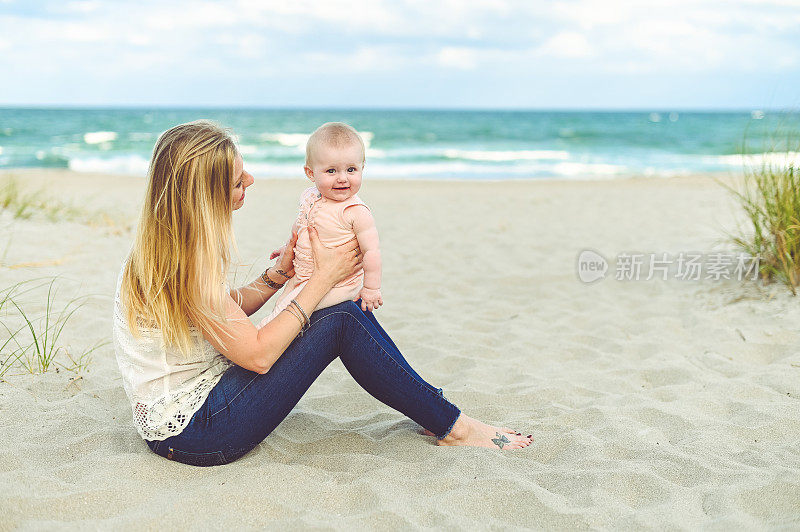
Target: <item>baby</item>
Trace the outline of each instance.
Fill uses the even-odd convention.
[[[340,245],[356,237],[362,254],[363,269],[333,287],[314,310],[331,306],[349,300],[362,300],[362,309],[371,311],[383,304],[380,288],[381,280],[381,261],[378,234],[370,209],[356,195],[360,188],[365,160],[365,147],[363,141],[354,128],[341,122],[329,122],[319,127],[307,140],[305,174],[316,185],[306,189],[301,195],[298,215],[292,229],[298,235],[294,250],[294,276],[287,281],[273,312],[260,323],[260,328],[284,310],[303,288],[313,272],[314,263],[308,231],[309,223],[316,227],[321,243],[328,247]]]

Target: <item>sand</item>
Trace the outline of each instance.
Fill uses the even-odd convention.
[[[338,359],[320,376],[294,410],[256,450],[230,465],[200,469],[169,461],[150,452],[133,427],[111,344],[96,351],[87,371],[27,375],[11,370],[0,385],[0,529],[78,528],[129,529],[250,527],[500,529],[523,527],[547,529],[767,529],[800,527],[800,303],[783,288],[731,281],[618,281],[612,277],[589,285],[578,281],[575,265],[578,252],[589,247],[610,258],[623,251],[668,252],[725,250],[722,229],[733,229],[735,212],[726,192],[708,176],[612,180],[470,183],[366,180],[361,195],[374,211],[382,240],[384,305],[377,315],[416,370],[470,416],[535,435],[535,443],[524,450],[438,447],[416,424],[360,390]],[[76,294],[95,294],[71,320],[60,341],[76,351],[111,335],[111,307],[117,271],[130,246],[145,181],[140,178],[35,170],[13,173],[27,187],[82,207],[83,219],[51,221],[39,215],[24,221],[0,214],[0,288],[32,278],[60,275],[63,301]],[[259,180],[248,192],[245,208],[234,215],[244,280],[259,272],[289,229],[303,180]],[[26,309],[43,309],[42,298],[30,296]],[[269,303],[253,319],[256,324],[270,309]]]

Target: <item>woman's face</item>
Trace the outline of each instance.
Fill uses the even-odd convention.
[[[235,159],[232,198],[232,210],[236,210],[243,206],[245,195],[245,189],[255,182],[253,176],[244,170],[243,160],[240,154],[237,154]]]

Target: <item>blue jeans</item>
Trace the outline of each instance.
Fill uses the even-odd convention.
[[[236,460],[258,445],[290,412],[313,382],[336,357],[340,357],[345,367],[362,388],[378,400],[407,416],[432,432],[440,439],[449,433],[460,414],[460,409],[443,397],[442,389],[429,384],[413,370],[371,312],[361,311],[360,302],[347,301],[312,313],[309,328],[302,337],[298,336],[265,374],[259,374],[235,365],[228,369],[181,433],[160,441],[145,441],[156,454],[183,463],[200,466],[220,465]]]

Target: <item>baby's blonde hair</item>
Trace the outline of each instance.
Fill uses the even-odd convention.
[[[230,251],[235,245],[232,230],[232,193],[235,161],[238,151],[230,132],[214,122],[202,120],[175,126],[162,134],[155,145],[148,172],[148,185],[133,247],[124,270],[121,288],[121,299],[125,307],[127,320],[133,334],[139,336],[139,326],[160,329],[166,345],[176,347],[184,354],[189,353],[195,342],[190,328],[225,321],[225,296],[223,288],[231,260]],[[218,342],[223,341],[212,332]]]
[[[365,145],[362,138],[354,128],[347,124],[342,122],[329,122],[322,125],[313,132],[307,141],[306,150],[306,165],[310,166],[313,160],[313,155],[319,146],[325,145],[337,148],[342,148],[350,145],[356,142],[360,145],[362,153],[362,162],[365,162]]]

